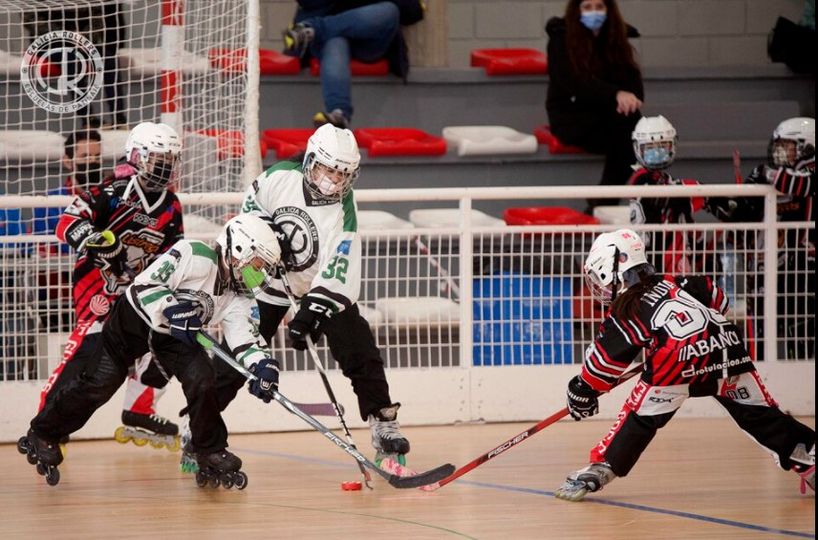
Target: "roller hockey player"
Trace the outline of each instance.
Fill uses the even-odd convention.
[[[798,117],[785,120],[776,127],[769,143],[767,163],[759,165],[744,180],[745,184],[772,184],[779,193],[777,204],[778,220],[784,222],[815,222],[815,122],[813,118]],[[802,279],[802,275],[813,276],[815,272],[815,226],[798,229],[791,229],[779,238],[778,273],[778,335],[787,339],[786,355],[788,359],[815,359],[815,279]],[[708,199],[706,208],[718,218],[727,222],[755,222],[763,219],[763,198],[729,198],[718,197]],[[763,336],[763,284],[750,281],[747,286],[759,293],[748,298],[749,313],[747,333],[752,351],[755,341]],[[747,269],[762,272],[764,261],[753,258],[746,261]],[[748,236],[745,240],[749,247],[761,245],[758,238]],[[763,358],[763,346],[755,350],[757,358]]]
[[[629,179],[629,185],[694,185],[699,183],[695,180],[674,178],[667,170],[675,160],[677,141],[677,131],[665,117],[661,116],[644,117],[639,120],[632,134],[634,152],[640,166]],[[634,224],[657,223],[692,223],[694,213],[703,207],[703,200],[696,198],[677,198],[639,198],[630,200],[630,222]],[[691,255],[695,248],[700,249],[701,245],[693,233],[681,232],[660,232],[658,233],[644,233],[646,245],[655,249],[659,258],[653,262],[669,271],[687,273],[693,270]]]
[[[196,478],[198,486],[245,487],[247,476],[241,470],[241,460],[227,450],[227,430],[219,411],[214,368],[206,352],[197,343],[197,335],[203,325],[221,323],[225,340],[231,352],[259,378],[250,384],[250,392],[268,401],[278,384],[278,364],[253,335],[247,316],[254,305],[252,296],[272,278],[279,260],[280,251],[274,234],[266,223],[256,216],[242,215],[230,220],[217,240],[216,250],[198,241],[180,240],[136,277],[103,325],[100,345],[83,373],[74,375],[50,396],[41,412],[31,422],[31,429],[18,443],[18,448],[53,485],[60,478],[56,468],[63,459],[57,441],[83,426],[94,412],[112,396],[125,379],[132,364],[150,349],[162,370],[180,381],[187,400],[192,438],[188,450],[195,454],[199,468]]]
[[[410,442],[401,434],[397,418],[399,403],[392,402],[381,356],[367,321],[361,316],[356,303],[360,292],[361,273],[361,243],[357,233],[356,206],[352,187],[359,173],[360,152],[352,131],[324,124],[309,138],[303,162],[285,161],[276,164],[256,179],[248,190],[242,211],[258,214],[272,221],[282,247],[282,258],[293,293],[299,300],[300,308],[289,324],[289,337],[294,348],[305,351],[308,337],[315,342],[325,333],[331,353],[352,385],[357,397],[361,418],[369,423],[377,463],[387,456],[404,465]],[[279,282],[259,297],[260,333],[268,344],[290,306],[286,292]],[[220,394],[220,403],[224,408],[232,400],[243,379],[234,372],[219,376],[219,384],[229,383]]]
[[[803,483],[814,490],[815,458],[815,432],[780,410],[762,382],[735,325],[726,319],[727,301],[720,289],[707,277],[656,274],[646,259],[643,242],[634,231],[623,229],[601,235],[593,243],[584,266],[586,280],[595,297],[610,308],[595,340],[586,351],[582,372],[569,382],[567,392],[568,410],[576,421],[598,413],[598,396],[611,389],[633,360],[643,351],[645,357],[644,370],[610,431],[590,452],[590,465],[571,474],[556,492],[556,497],[571,501],[581,500],[587,493],[597,491],[614,479],[628,474],[659,429],[666,425],[687,397],[713,397],[743,430],[772,454],[780,468],[797,472]]]
[[[63,358],[42,389],[39,410],[43,408],[49,395],[85,368],[99,341],[101,328],[115,301],[125,290],[132,278],[183,236],[182,209],[177,197],[168,188],[174,184],[180,169],[181,142],[176,132],[168,125],[145,122],[136,126],[129,135],[125,149],[126,162],[116,168],[113,175],[81,192],[66,209],[56,227],[56,235],[79,253],[74,269],[73,296],[77,325],[69,339]],[[124,443],[130,440],[140,446],[148,443],[157,448],[164,446],[173,452],[179,449],[178,426],[156,414],[156,403],[164,392],[168,381],[147,355],[136,366],[128,381],[122,417],[123,426],[115,431],[115,440]]]

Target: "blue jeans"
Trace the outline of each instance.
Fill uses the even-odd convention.
[[[310,53],[321,61],[321,73],[322,93],[326,112],[340,109],[348,119],[352,117],[350,59],[354,58],[364,62],[375,62],[384,56],[397,33],[399,29],[399,10],[394,3],[386,1],[353,9],[334,15],[319,17],[307,17],[298,22],[312,27],[316,34],[310,48]]]

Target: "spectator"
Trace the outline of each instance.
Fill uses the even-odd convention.
[[[600,184],[605,185],[624,185],[631,174],[634,155],[630,140],[632,132],[641,115],[640,110],[644,96],[641,73],[628,38],[640,36],[636,30],[625,23],[614,0],[569,0],[564,18],[552,18],[547,22],[549,68],[550,80],[548,87],[546,104],[551,130],[562,142],[582,148],[588,152],[606,155]],[[590,212],[603,201],[589,198],[586,212]]]
[[[65,140],[62,164],[69,173],[63,186],[48,191],[47,195],[51,196],[64,195],[76,195],[102,183],[103,174],[101,134],[95,130],[81,130],[70,134]],[[62,214],[63,208],[50,207],[48,208],[34,208],[33,213],[33,234],[54,234],[58,223]],[[70,245],[62,244],[59,249],[62,254],[70,254]],[[56,254],[56,246],[52,246],[51,253]],[[41,248],[45,249],[47,245],[43,244]]]
[[[354,59],[371,64],[385,57],[389,62],[390,71],[405,80],[409,70],[408,49],[400,28],[400,24],[411,24],[422,19],[423,13],[418,0],[383,1],[368,3],[364,0],[350,3],[333,0],[298,0],[298,6],[292,26],[283,32],[286,54],[301,57],[305,63],[311,55],[321,61],[320,72],[324,110],[314,114],[313,121],[315,127],[329,123],[341,128],[349,127],[353,112],[351,93],[350,59]]]
[[[814,118],[798,117],[785,120],[774,129],[768,148],[768,161],[757,166],[744,180],[745,184],[772,184],[779,193],[777,203],[778,220],[784,222],[815,222],[815,122]],[[815,227],[809,228],[789,229],[779,235],[777,310],[779,338],[787,337],[786,359],[815,358],[815,283],[812,278],[815,272]],[[763,220],[763,199],[756,197],[723,198],[715,197],[707,200],[707,209],[724,222],[750,222]],[[751,349],[758,359],[763,359],[763,346],[753,351],[755,338],[763,337],[763,284],[748,278],[748,287],[753,291],[748,297],[747,334]],[[755,269],[760,280],[764,261],[752,258],[746,262],[748,270]],[[743,240],[750,247],[762,245],[754,235],[747,235]]]

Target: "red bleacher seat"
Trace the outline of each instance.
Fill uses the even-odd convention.
[[[197,130],[196,132],[209,137],[214,137],[217,139],[218,159],[223,160],[231,158],[238,158],[244,156],[244,133],[239,131],[212,129]],[[262,160],[266,155],[269,147],[265,141],[260,139],[259,143],[260,149],[260,153]]]
[[[353,131],[360,146],[367,149],[370,157],[379,156],[444,155],[447,150],[447,143],[443,138],[434,136],[422,130],[413,128],[362,128]]]
[[[350,71],[352,76],[384,76],[389,74],[389,65],[387,59],[382,59],[372,63],[365,63],[351,58],[350,65]],[[316,58],[312,58],[310,62],[310,73],[314,76],[320,75],[320,63]]]
[[[291,129],[272,129],[264,130],[262,134],[262,138],[267,144],[271,148],[275,151],[277,159],[284,159],[297,154],[305,149],[309,138],[316,130],[307,128],[293,128]]]
[[[285,55],[276,51],[265,49],[259,49],[260,67],[260,75],[290,75],[297,74],[301,71],[300,59]],[[208,55],[212,67],[230,73],[244,72],[245,68],[246,56],[246,49],[221,49],[215,48],[210,50]]]
[[[517,48],[509,48],[505,49],[476,49],[471,52],[471,67],[484,67],[487,76],[506,75],[529,75],[534,74],[539,75],[546,74],[548,70],[547,56],[541,51],[535,49]]]
[[[600,224],[598,219],[568,207],[517,207],[504,209],[503,218],[508,225],[524,226],[525,225],[560,225],[583,224]]]
[[[543,125],[534,129],[534,133],[539,143],[547,145],[548,149],[551,154],[570,154],[585,153],[585,151],[581,148],[562,143],[551,131],[549,125]]]

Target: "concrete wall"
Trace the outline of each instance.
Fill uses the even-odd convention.
[[[633,42],[644,66],[691,66],[758,65],[769,63],[766,53],[767,35],[779,15],[796,21],[800,19],[804,2],[800,0],[619,0],[620,9],[628,22],[639,29],[643,37]],[[565,9],[566,1],[516,0],[508,1],[469,0],[426,0],[428,4],[447,3],[447,17],[444,21],[424,20],[420,25],[439,25],[434,31],[448,35],[448,67],[468,66],[470,50],[477,48],[498,47],[530,47],[544,50],[546,42],[544,23],[553,16],[561,16]],[[286,27],[294,12],[295,2],[291,0],[260,0],[263,19],[262,46],[275,49],[281,49],[281,30]]]

